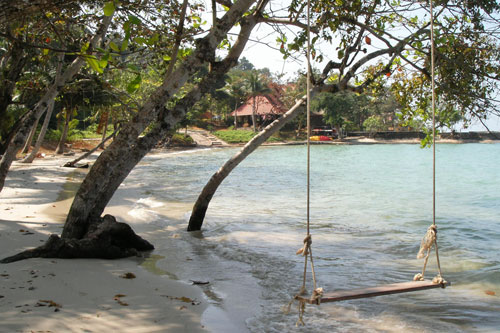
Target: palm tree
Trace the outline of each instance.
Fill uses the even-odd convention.
[[[257,96],[265,94],[270,92],[270,90],[267,86],[266,82],[263,79],[259,72],[255,70],[253,70],[248,77],[248,97],[252,97],[252,118],[253,128],[254,132],[257,132],[256,123],[256,113],[258,108],[257,101]]]
[[[227,95],[231,96],[234,100],[234,109],[235,113],[234,122],[234,129],[237,129],[238,124],[237,123],[237,110],[236,112],[238,106],[247,95],[246,87],[244,80],[241,76],[241,73],[237,73],[229,76],[226,80],[226,86],[222,89]]]

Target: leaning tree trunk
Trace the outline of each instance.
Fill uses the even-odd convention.
[[[304,96],[288,111],[284,115],[273,122],[257,135],[250,140],[240,151],[231,158],[214,174],[212,176],[201,192],[193,208],[187,231],[193,231],[200,230],[202,226],[209,204],[218,187],[222,182],[238,164],[242,161],[263,143],[271,136],[301,112],[301,105],[306,101],[306,97]]]
[[[12,163],[16,156],[17,151],[22,147],[34,123],[46,109],[50,101],[54,100],[66,83],[74,77],[85,63],[84,57],[77,57],[64,72],[59,80],[53,83],[38,103],[21,120],[21,125],[16,134],[10,142],[0,162],[0,192],[2,191],[8,171]],[[95,49],[99,44],[103,38],[112,20],[112,15],[110,16],[105,16],[101,25],[96,34],[90,42],[89,51]]]
[[[34,125],[33,126],[27,139],[23,148],[21,152],[22,154],[26,154],[28,153],[33,141],[39,122],[39,118],[37,118]]]
[[[219,22],[217,29],[213,29],[207,36],[198,41],[197,50],[178,67],[150,97],[131,121],[124,126],[110,146],[99,156],[78,190],[68,214],[61,238],[53,235],[44,246],[27,252],[25,257],[21,254],[11,260],[19,260],[28,257],[47,255],[61,257],[66,255],[77,256],[107,257],[107,247],[99,247],[100,235],[119,252],[112,252],[115,257],[130,255],[128,248],[136,243],[137,236],[132,232],[133,236],[126,230],[117,234],[109,232],[123,227],[116,227],[117,223],[108,216],[100,217],[107,204],[118,187],[132,169],[172,126],[185,117],[186,112],[207,92],[222,87],[224,83],[224,76],[230,68],[237,64],[237,60],[242,51],[257,20],[252,16],[245,18],[241,23],[240,37],[224,60],[215,64],[212,71],[197,85],[175,105],[174,110],[167,110],[165,106],[167,100],[186,83],[188,78],[196,73],[207,61],[206,56],[211,55],[217,46],[230,29],[254,1],[248,0],[237,1]],[[139,136],[153,121],[158,125],[143,137]],[[126,240],[122,239],[121,234],[126,235]],[[6,258],[4,262],[10,262],[11,258]],[[90,250],[96,246],[96,251]],[[119,243],[118,247],[113,245]]]
[[[156,121],[160,122],[164,131],[170,129],[185,116],[187,110],[199,100],[203,94],[224,83],[223,78],[229,69],[236,64],[253,28],[256,24],[256,19],[252,17],[246,17],[241,25],[240,36],[224,60],[215,64],[211,72],[180,101],[176,105],[174,110],[169,111],[164,106],[168,100],[172,96],[205,64],[214,60],[211,56],[220,42],[231,28],[238,20],[238,15],[246,11],[253,2],[252,0],[241,0],[234,3],[224,17],[218,20],[218,25],[206,36],[196,42],[196,50],[175,69],[152,94],[131,121],[121,129],[115,139],[99,157],[96,161],[77,192],[67,217],[62,236],[67,239],[74,238],[78,239],[82,238],[89,226],[89,221],[96,217],[100,216],[117,188],[143,156],[160,140],[161,134],[150,139],[146,136],[140,141],[139,136],[150,123]]]

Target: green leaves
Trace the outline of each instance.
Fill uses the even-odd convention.
[[[116,9],[114,1],[109,1],[105,3],[103,11],[104,11],[104,15],[109,17],[113,15]]]
[[[139,74],[128,84],[127,88],[127,92],[130,93],[134,93],[140,87],[142,80],[142,78],[140,74]]]
[[[102,74],[104,69],[107,65],[108,62],[105,60],[99,60],[94,56],[85,56],[85,59],[88,65],[95,71],[101,74]]]
[[[116,43],[112,42],[110,42],[109,45],[112,50],[116,52],[120,52],[120,49]]]

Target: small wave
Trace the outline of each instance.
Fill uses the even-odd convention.
[[[142,198],[137,201],[137,204],[141,204],[150,208],[157,208],[165,205],[163,204],[165,203],[158,201],[154,200],[154,199],[150,197],[148,198]]]

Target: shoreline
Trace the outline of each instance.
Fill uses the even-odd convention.
[[[152,268],[145,265],[148,257],[113,260],[91,259],[50,259],[38,258],[0,265],[0,332],[65,331],[88,331],[101,332],[115,330],[122,332],[206,332],[210,331],[202,324],[202,314],[210,307],[200,288],[185,281],[173,279],[165,274],[152,273]],[[75,186],[83,179],[84,170],[59,167],[74,157],[59,157],[47,156],[30,164],[13,163],[0,198],[0,250],[3,257],[15,254],[25,249],[38,246],[47,240],[49,234],[54,233],[60,234],[64,220],[72,200]],[[140,221],[127,214],[130,210],[130,206],[118,204],[136,199],[133,189],[119,189],[105,212],[115,214],[119,220],[128,223],[140,234],[155,233],[162,230]],[[122,277],[131,272],[135,278],[127,279]],[[166,231],[171,238],[174,231]],[[176,255],[167,259],[175,261]]]
[[[343,140],[321,141],[310,141],[311,145],[374,145],[399,144],[421,144],[421,139],[382,139],[360,138],[348,138]],[[154,149],[154,152],[164,152],[165,150],[180,151],[207,148],[234,148],[246,146],[246,143],[226,143],[219,145],[215,145],[200,143],[194,146],[180,146],[165,148],[160,148]],[[436,145],[445,144],[496,144],[500,143],[500,140],[470,140],[448,139],[440,139],[436,141]],[[283,146],[306,145],[307,141],[284,141],[280,142],[266,142],[260,145],[265,147],[272,146]]]
[[[104,212],[116,216],[119,221],[127,223],[139,234],[151,241],[157,248],[149,257],[112,260],[90,259],[31,259],[0,266],[0,332],[63,331],[105,331],[116,329],[122,332],[195,332],[247,331],[242,316],[249,314],[232,310],[240,300],[223,297],[226,306],[222,307],[213,302],[208,293],[216,290],[223,296],[240,294],[239,286],[228,281],[205,288],[190,284],[190,280],[204,280],[205,276],[186,275],[185,266],[200,265],[193,258],[185,229],[185,214],[192,206],[152,208],[158,215],[134,216],[135,205],[145,196],[141,190],[124,182],[117,191]],[[13,163],[0,198],[0,247],[2,258],[43,243],[51,233],[60,233],[76,187],[83,179],[87,169],[59,167],[75,156],[55,156],[47,154],[45,158],[37,158],[33,164]],[[179,147],[172,149],[154,149],[148,156],[191,150]],[[193,147],[195,149],[233,147],[238,145],[223,146]],[[132,273],[137,277],[133,279],[121,278],[127,273]],[[93,154],[87,161],[92,163],[99,154]],[[162,223],[151,222],[157,219]],[[290,144],[305,144],[298,142]]]

